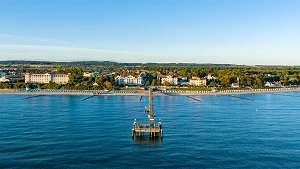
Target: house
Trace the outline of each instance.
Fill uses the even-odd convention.
[[[232,83],[231,86],[233,88],[239,88],[239,83]]]
[[[189,84],[192,86],[206,86],[207,79],[206,78],[192,77],[193,78],[189,79]]]
[[[100,73],[98,72],[84,72],[83,75],[85,77],[96,77],[100,75]]]
[[[9,79],[5,76],[4,76],[0,78],[0,82],[9,82]]]
[[[9,82],[20,81],[24,81],[24,76],[22,75],[7,75],[5,76],[4,76],[0,78],[0,82]]]
[[[279,81],[280,82],[275,81],[273,82],[266,82],[265,85],[267,87],[274,87],[281,86],[281,82]]]
[[[209,81],[214,81],[218,80],[218,77],[216,76],[214,76],[209,73],[208,75],[203,78],[205,78]]]
[[[130,75],[126,76],[119,76],[115,77],[115,82],[119,84],[120,85],[144,85],[145,81],[144,83],[144,79],[143,76],[139,75],[141,76],[135,76]]]
[[[83,81],[82,83],[81,81],[81,86],[88,86],[93,84],[93,82],[87,81]]]
[[[170,83],[170,85],[178,85],[178,76],[170,75],[161,75],[160,77],[162,85],[165,81],[166,81]]]

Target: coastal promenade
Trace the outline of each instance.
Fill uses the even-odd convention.
[[[28,90],[16,89],[18,90],[12,89],[0,89],[0,94],[15,94],[24,95],[33,94],[54,95],[93,95],[114,96],[143,96],[148,94],[147,91],[141,90],[114,90],[110,91],[100,90],[65,90],[43,89],[36,89]],[[300,87],[296,87],[292,88],[279,88],[261,89],[235,90],[231,90],[209,91],[196,91],[178,90],[174,90],[158,91],[153,93],[154,96],[159,96],[180,95],[186,96],[191,95],[213,95],[240,94],[253,94],[260,93],[281,92],[289,92],[300,91]]]

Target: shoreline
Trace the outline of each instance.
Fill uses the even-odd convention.
[[[110,92],[101,91],[69,90],[70,91],[62,90],[42,90],[30,91],[22,90],[4,89],[0,89],[0,95],[75,95],[90,96],[94,95],[101,96],[148,96],[149,91],[108,91]],[[154,97],[155,96],[196,96],[217,95],[223,95],[250,94],[272,93],[277,92],[299,92],[300,88],[277,88],[275,89],[265,89],[243,90],[227,90],[215,92],[209,91],[165,91],[153,92]]]

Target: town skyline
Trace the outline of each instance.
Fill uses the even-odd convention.
[[[17,60],[62,61],[107,61],[137,63],[180,63],[256,65],[300,65],[300,51],[298,47],[300,43],[300,26],[299,22],[300,12],[297,8],[300,4],[297,0],[284,1],[280,0],[273,1],[269,0],[253,0],[239,1],[235,0],[215,1],[200,0],[174,1],[169,0],[161,1],[122,1],[118,0],[110,1],[69,1],[40,1],[27,0],[23,1],[0,1],[0,60]]]

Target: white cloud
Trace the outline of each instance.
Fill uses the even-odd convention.
[[[27,41],[40,42],[51,42],[55,43],[70,44],[75,44],[72,42],[66,41],[53,39],[49,39],[36,37],[24,36],[17,35],[7,34],[0,34],[0,37],[4,37],[9,38],[9,40]]]
[[[6,60],[17,59],[26,60],[30,59],[31,60],[35,59],[39,60],[62,61],[87,60],[110,60],[126,62],[151,62],[149,61],[157,62],[162,58],[171,57],[171,55],[154,53],[147,53],[127,51],[110,50],[102,49],[80,48],[69,47],[51,46],[27,45],[0,44],[0,60]]]

